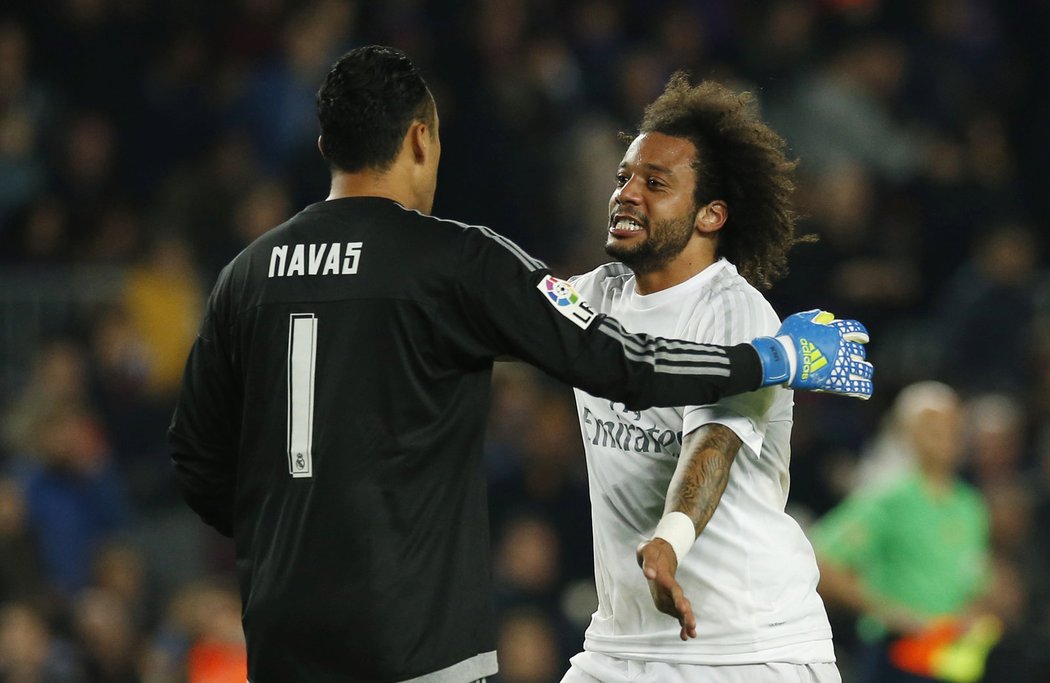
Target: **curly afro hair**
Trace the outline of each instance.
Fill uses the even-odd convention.
[[[729,217],[719,234],[718,255],[727,258],[754,287],[765,290],[787,273],[787,254],[794,244],[813,239],[796,236],[795,225],[798,215],[793,205],[795,161],[788,159],[785,153],[786,142],[758,117],[755,99],[750,93],[737,94],[717,82],[705,81],[693,86],[685,72],[679,71],[672,75],[663,93],[645,109],[638,134],[654,132],[690,140],[698,152],[693,165],[697,178],[694,199],[698,207],[717,199],[726,201]]]

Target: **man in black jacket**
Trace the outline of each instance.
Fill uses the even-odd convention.
[[[636,408],[704,403],[773,383],[867,397],[871,373],[860,346],[844,339],[840,325],[809,323],[807,335],[834,363],[822,374],[803,377],[799,335],[763,339],[733,347],[701,345],[626,333],[614,319],[596,313],[565,283],[514,244],[489,229],[431,217],[440,151],[437,108],[421,76],[403,52],[369,46],[351,51],[335,64],[318,94],[319,146],[332,171],[331,195],[261,237],[233,260],[220,274],[190,356],[169,435],[177,479],[187,501],[209,525],[234,538],[252,683],[379,681],[466,682],[497,672],[482,450],[492,364],[498,356],[515,356],[572,385]]]

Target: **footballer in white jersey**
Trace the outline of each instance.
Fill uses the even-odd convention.
[[[824,607],[816,591],[818,572],[812,548],[798,525],[784,510],[788,494],[793,392],[782,387],[771,387],[708,405],[633,411],[577,390],[576,399],[587,458],[593,524],[595,571],[599,603],[586,634],[585,649],[621,657],[693,664],[744,664],[777,661],[803,664],[834,661],[831,631]],[[683,283],[645,296],[636,292],[634,274],[622,264],[608,264],[573,280],[574,287],[596,310],[615,316],[627,330],[714,344],[729,344],[776,332],[780,322],[769,303],[723,258]],[[731,468],[727,487],[709,523],[678,566],[677,579],[692,601],[697,623],[697,638],[681,641],[677,622],[657,610],[635,556],[635,547],[649,539],[662,515],[668,487],[679,457],[684,434],[708,423],[723,424],[744,442]]]
[[[813,550],[798,524],[785,511],[788,494],[793,397],[789,389],[772,387],[706,405],[638,411],[576,391],[577,402],[588,467],[598,605],[585,636],[585,652],[575,656],[562,683],[625,683],[632,681],[727,683],[779,683],[784,680],[839,683],[830,625],[817,588],[819,575]],[[777,334],[781,321],[756,287],[767,288],[786,271],[787,253],[797,241],[792,200],[794,163],[784,156],[785,141],[757,118],[753,99],[709,80],[693,87],[684,73],[676,73],[646,112],[618,167],[609,206],[606,252],[618,261],[573,279],[574,286],[595,311],[615,316],[624,330],[712,344],[727,344]],[[807,360],[803,373],[829,362],[822,357]]]

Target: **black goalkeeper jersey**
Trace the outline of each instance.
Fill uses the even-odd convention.
[[[220,274],[190,356],[169,434],[176,477],[186,500],[209,525],[234,538],[251,683],[320,683],[358,681],[470,681],[496,672],[487,508],[482,449],[494,357],[508,355],[527,361],[562,381],[635,408],[710,403],[723,395],[755,389],[761,376],[757,356],[749,346],[722,348],[627,334],[615,320],[593,312],[566,283],[551,276],[545,266],[493,231],[427,216],[382,198],[346,198],[313,204],[245,249]]]

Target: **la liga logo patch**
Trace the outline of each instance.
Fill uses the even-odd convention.
[[[559,306],[568,306],[576,303],[581,299],[570,283],[548,275],[543,279],[543,289],[552,302]]]
[[[587,329],[597,314],[575,290],[569,282],[562,280],[551,275],[547,275],[537,284],[537,288],[545,295],[548,301],[560,313],[582,329]]]

